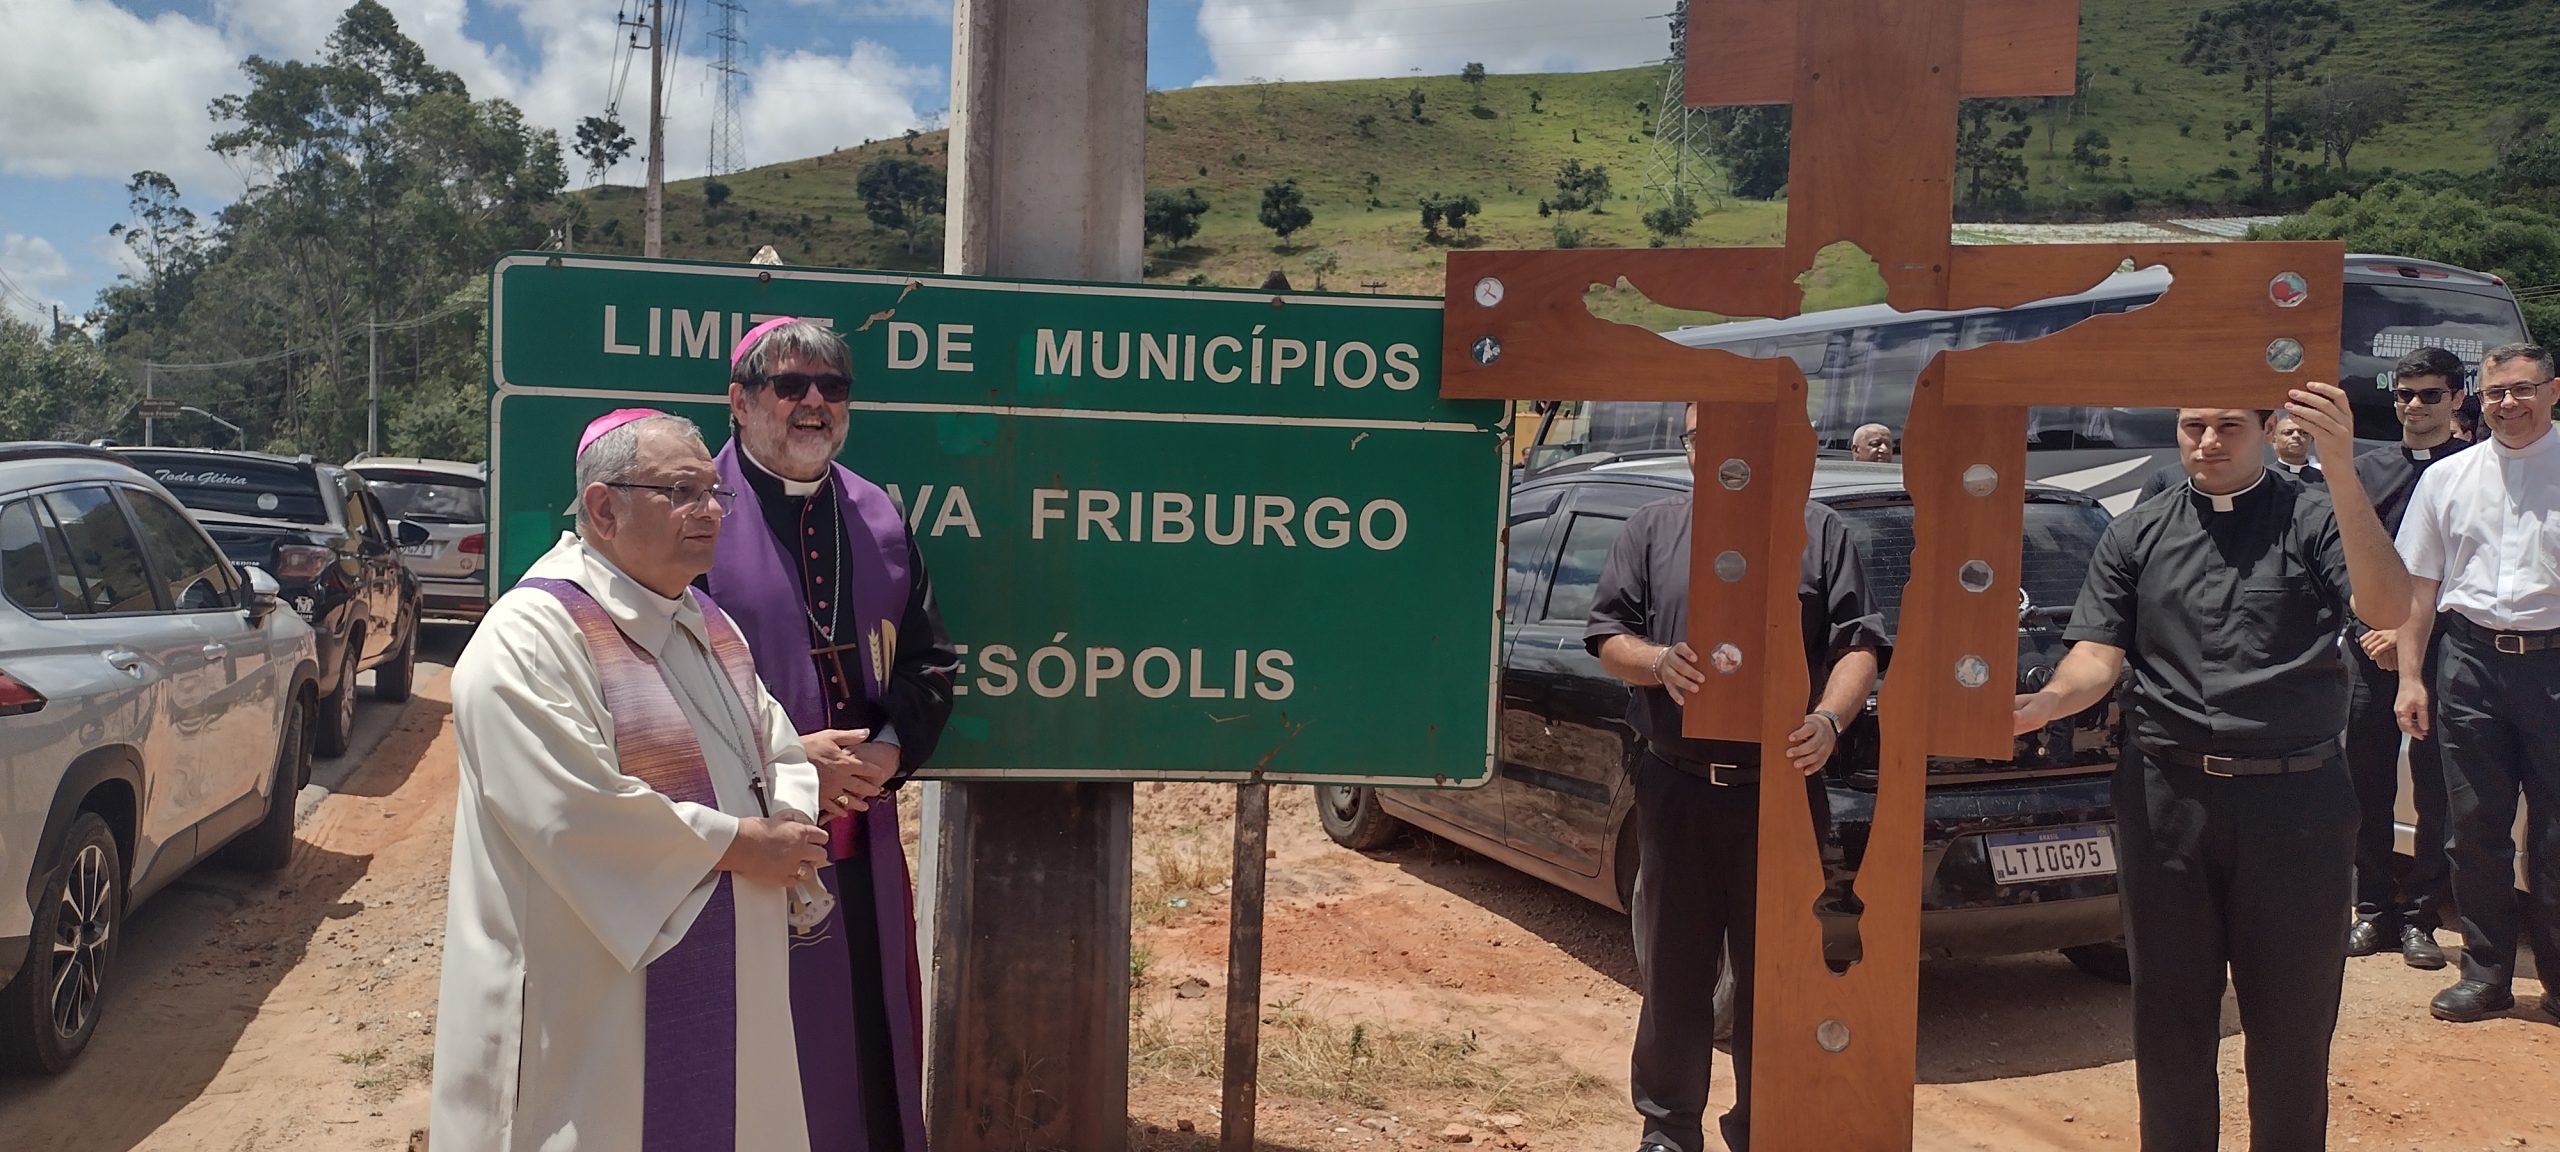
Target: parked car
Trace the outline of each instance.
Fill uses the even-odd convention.
[[[279,605],[271,576],[232,564],[161,486],[110,452],[72,445],[0,443],[0,984],[0,1070],[52,1073],[64,1070],[89,1042],[109,994],[125,918],[130,909],[217,849],[248,868],[273,870],[286,864],[294,840],[295,793],[307,781],[318,694],[314,631]]]
[[[403,565],[398,549],[429,540],[425,526],[394,521],[362,478],[336,465],[277,455],[204,449],[124,447],[116,450],[182,502],[229,558],[273,573],[283,597],[317,632],[321,702],[315,746],[321,756],[344,755],[352,735],[358,674],[373,669],[377,699],[406,701],[413,682],[422,600],[418,578]]]
[[[427,541],[400,547],[404,560],[420,581],[426,619],[476,622],[487,610],[486,515],[487,465],[425,458],[361,457],[346,467],[364,478],[390,518],[427,529]]]
[[[1584,648],[1583,632],[1603,561],[1629,515],[1691,486],[1689,469],[1677,453],[1654,453],[1607,463],[1551,469],[1515,489],[1511,502],[1497,773],[1475,790],[1382,790],[1332,785],[1318,788],[1318,815],[1334,841],[1356,849],[1382,848],[1409,824],[1617,910],[1629,908],[1639,859],[1633,824],[1633,768],[1642,746],[1623,718],[1629,693]],[[2110,794],[2121,729],[2112,698],[2059,725],[2018,739],[2014,761],[1931,758],[1925,814],[1922,949],[1928,957],[1988,956],[2059,949],[2085,970],[2118,981],[2130,978],[2120,939]],[[2061,634],[2108,516],[2093,497],[2035,484],[2027,494],[2019,639],[2021,690],[2044,683],[2067,649]],[[1842,514],[1891,632],[1896,631],[1912,538],[1912,509],[1897,466],[1824,461],[1816,467],[1811,494]],[[1833,833],[1823,848],[1829,887],[1820,905],[1829,960],[1842,966],[1858,958],[1851,889],[1873,821],[1879,745],[1873,698],[1848,728],[1828,772]],[[1729,968],[1718,1001],[1730,1002]]]

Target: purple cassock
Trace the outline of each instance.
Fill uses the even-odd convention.
[[[830,822],[832,866],[822,874],[840,903],[821,928],[792,940],[790,988],[812,1152],[924,1152],[920,1055],[921,1008],[911,892],[893,793],[884,793],[862,814]],[[734,440],[714,458],[721,484],[742,497],[718,539],[708,585],[751,645],[758,675],[802,734],[836,728],[848,707],[883,698],[894,666],[897,626],[911,593],[908,532],[896,505],[881,488],[839,465],[832,466],[835,517],[804,516],[787,545],[761,510]],[[869,924],[847,925],[846,912],[870,912]]]

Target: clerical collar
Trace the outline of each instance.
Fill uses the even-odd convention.
[[[2443,439],[2425,447],[2411,446],[2404,440],[2402,446],[2405,454],[2409,460],[2416,462],[2427,462],[2452,451],[2460,442],[2448,433]]]
[[[778,483],[784,495],[799,498],[805,498],[812,495],[823,485],[826,474],[822,473],[821,480],[803,481],[790,479],[761,464],[746,447],[742,438],[739,445],[741,458],[761,473]]]
[[[2542,455],[2554,450],[2556,444],[2560,444],[2560,435],[2555,435],[2551,427],[2546,426],[2536,439],[2522,448],[2510,448],[2502,441],[2492,436],[2489,441],[2498,454],[2509,459],[2522,459]]]
[[[2208,502],[2213,512],[2224,513],[2233,511],[2238,500],[2255,492],[2264,486],[2269,472],[2262,469],[2257,479],[2244,489],[2228,494],[2209,494],[2194,488],[2192,479],[2189,484],[2191,495]]]
[[[2289,473],[2298,477],[2310,466],[2307,462],[2302,465],[2291,464],[2279,458],[2276,463]]]

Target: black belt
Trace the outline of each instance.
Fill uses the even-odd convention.
[[[2455,623],[2454,630],[2490,645],[2493,650],[2502,654],[2521,655],[2560,647],[2560,630],[2530,631],[2502,631],[2486,627],[2457,612],[2449,612],[2444,615]]]
[[[1706,780],[1715,786],[1752,786],[1760,783],[1760,769],[1755,765],[1748,766],[1737,763],[1702,761],[1672,754],[1657,746],[1647,745],[1646,753],[1680,771]]]
[[[2339,754],[2336,741],[2327,741],[2313,749],[2278,757],[2229,757],[2199,753],[2179,746],[2145,742],[2139,745],[2145,754],[2163,762],[2221,777],[2277,775],[2311,771],[2324,766]]]

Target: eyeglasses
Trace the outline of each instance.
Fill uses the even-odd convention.
[[[1681,431],[1678,437],[1679,445],[1685,450],[1693,447],[1697,432],[1693,429]]]
[[[770,388],[774,396],[782,401],[797,403],[815,386],[822,401],[829,403],[844,403],[849,399],[851,384],[849,376],[831,373],[817,374],[794,372],[785,372],[757,376],[751,379],[752,385]]]
[[[2483,388],[2480,393],[2484,405],[2503,403],[2511,397],[2520,400],[2528,399],[2552,381],[2546,380],[2535,384]]]
[[[2450,394],[2449,389],[2438,387],[2417,389],[2393,388],[2390,395],[2397,404],[2407,405],[2412,403],[2431,406],[2443,402]]]
[[[675,510],[683,511],[699,507],[708,499],[720,516],[727,516],[733,509],[738,494],[724,488],[644,484],[607,481],[605,486],[622,489],[655,491],[665,495]]]

